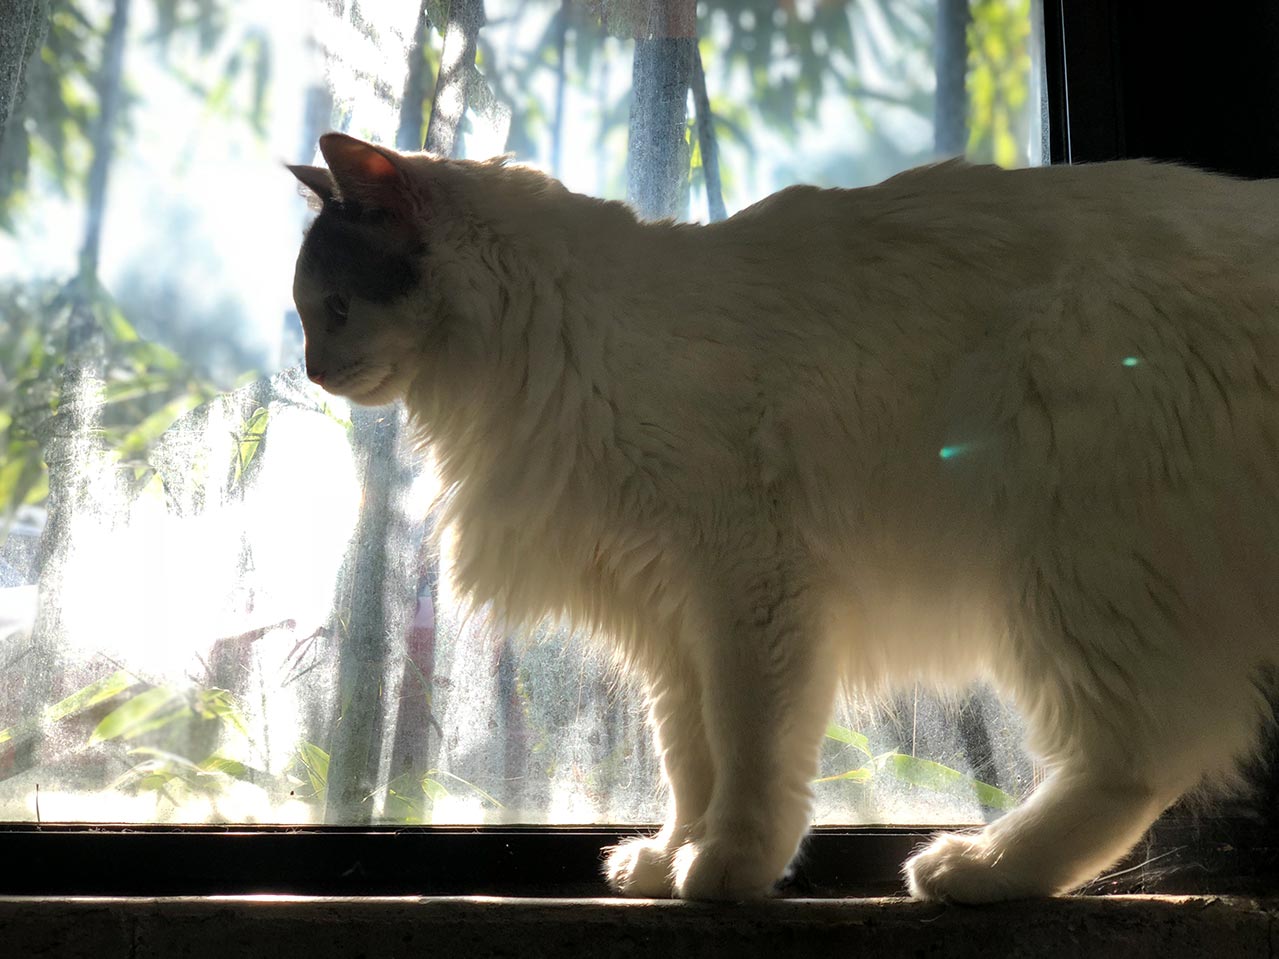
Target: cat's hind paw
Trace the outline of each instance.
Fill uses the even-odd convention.
[[[904,869],[911,894],[918,899],[928,901],[943,901],[966,904],[980,904],[1051,895],[1053,890],[1041,888],[1032,876],[1022,875],[997,851],[992,849],[980,833],[975,835],[946,834],[939,837],[907,861]]]
[[[670,898],[673,893],[673,853],[662,840],[655,838],[638,838],[625,841],[611,848],[606,856],[605,873],[610,887],[619,894],[637,898]]]

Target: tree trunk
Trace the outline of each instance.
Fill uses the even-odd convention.
[[[557,49],[556,72],[556,90],[551,143],[551,172],[554,177],[562,179],[562,144],[564,120],[567,67],[566,59],[569,16],[571,0],[561,0],[556,29]]]
[[[694,0],[650,0],[648,30],[635,40],[628,154],[628,200],[642,219],[676,218],[686,213],[689,155],[687,136],[687,97],[692,81],[697,50],[695,35],[696,20]]]
[[[693,88],[703,174],[707,196],[709,218],[713,223],[725,219],[727,215],[722,193],[722,187],[720,178],[717,139],[714,129],[714,117],[711,110],[703,64],[699,49],[695,49],[694,55]]]
[[[48,27],[49,13],[47,0],[0,0],[0,23],[7,25],[0,32],[0,144],[2,144],[9,116],[21,101],[24,93],[24,79],[27,65],[39,50]]]
[[[430,713],[415,709],[405,692],[421,686],[422,706],[432,681],[433,651],[413,648],[412,617],[404,614],[418,606],[403,560],[413,552],[398,506],[399,496],[409,485],[399,448],[399,418],[394,413],[355,411],[356,449],[363,463],[364,502],[348,572],[349,617],[341,636],[338,719],[331,745],[325,821],[353,825],[373,820],[384,722],[391,718],[387,684],[404,716],[396,715],[391,735],[391,776],[401,775],[426,759],[425,749],[408,749],[407,725],[417,722],[428,725]],[[425,143],[426,150],[446,157],[457,154],[461,121],[467,106],[479,32],[484,22],[483,0],[453,0],[444,32],[445,41]],[[401,651],[392,647],[392,636],[409,639],[409,654],[398,676],[389,667]],[[421,60],[427,24],[423,3],[412,56]],[[427,568],[423,582],[434,614],[436,568]],[[397,141],[404,145],[412,126],[403,110]],[[411,68],[404,110],[413,111],[414,85]],[[421,728],[421,744],[429,743],[429,728]]]
[[[431,767],[438,743],[433,743],[432,732],[441,729],[434,716],[434,675],[438,618],[438,554],[430,545],[430,527],[418,555],[416,604],[406,643],[404,668],[401,672],[395,723],[391,747],[389,780],[410,775],[420,780]]]
[[[610,80],[609,59],[606,48],[602,48],[597,60],[598,66],[598,77],[596,81],[596,101],[599,118],[599,124],[597,130],[597,141],[601,148],[594,149],[596,192],[597,196],[605,196],[609,189],[606,151],[601,147],[606,141],[609,130],[609,86]]]
[[[99,105],[100,109],[94,136],[94,152],[87,185],[87,207],[86,230],[80,253],[80,282],[96,282],[100,251],[102,222],[105,210],[110,166],[112,161],[112,140],[121,99],[124,49],[130,13],[130,0],[116,0],[104,48],[104,59],[98,85]]]
[[[397,679],[395,719],[391,735],[389,778],[426,773],[432,757],[431,728],[435,723],[431,708],[435,652],[435,621],[438,608],[438,556],[433,549],[419,548],[420,563],[409,573],[416,580],[416,602],[405,602],[415,615],[403,623],[406,642],[404,664]],[[367,821],[372,812],[371,803],[354,804],[361,789],[368,796],[376,776],[377,756],[373,751],[380,734],[380,721],[390,714],[379,684],[390,676],[385,636],[386,626],[369,610],[362,634],[378,628],[383,636],[381,651],[361,646],[360,660],[350,672],[355,677],[352,691],[363,697],[364,707],[354,715],[362,731],[357,738],[353,729],[345,730],[340,743],[352,753],[338,768],[344,781],[335,799],[332,759],[330,769],[328,821]],[[482,0],[453,0],[443,32],[445,39],[424,146],[428,152],[453,157],[460,151],[460,124],[474,92],[471,88],[479,33],[486,20]],[[397,140],[400,149],[415,149],[421,104],[426,96],[425,46],[429,29],[426,2],[421,5]],[[372,451],[366,490],[366,511],[372,504],[368,498],[370,486],[377,486],[379,498],[389,502],[389,490],[408,487],[397,479],[398,447],[393,437],[385,452]],[[382,551],[380,577],[386,578],[388,552],[408,553],[408,537],[389,535],[390,514],[366,527],[362,519],[360,537],[376,537]],[[389,577],[394,586],[382,594],[384,603],[399,603],[404,576]],[[361,575],[357,594],[376,588],[382,580],[367,580]],[[365,783],[351,783],[349,769],[366,771]],[[377,697],[370,695],[375,681],[379,683]]]
[[[968,0],[938,0],[935,40],[935,70],[936,82],[934,108],[935,152],[940,156],[962,155],[966,150],[968,136],[966,79],[968,66],[968,52],[967,31],[972,19]]]
[[[461,122],[468,104],[470,79],[475,67],[478,33],[485,23],[483,0],[452,0],[445,32],[441,63],[425,143],[425,150],[440,156],[453,157],[459,152]]]
[[[99,296],[97,271],[114,136],[122,89],[124,47],[130,17],[130,0],[115,0],[103,50],[103,60],[96,83],[99,113],[92,140],[93,153],[87,189],[85,233],[81,245],[79,273],[64,292],[61,309],[67,309],[66,358],[57,411],[39,427],[49,476],[47,519],[41,542],[39,605],[33,631],[33,654],[23,680],[28,684],[23,704],[27,712],[40,709],[57,695],[58,666],[63,635],[62,571],[70,548],[71,518],[85,506],[97,467],[94,461],[101,445],[96,435],[102,407],[103,342],[94,307]]]
[[[410,48],[408,70],[401,106],[396,142],[397,150],[412,151],[420,149],[423,142],[423,111],[432,87],[428,60],[426,55],[430,24],[427,12],[427,0],[421,0],[412,44]]]
[[[388,665],[398,653],[391,639],[402,635],[409,625],[414,594],[405,569],[409,544],[400,507],[401,493],[409,485],[399,461],[399,409],[360,409],[353,412],[356,449],[361,461],[363,505],[343,577],[342,596],[334,606],[346,610],[346,622],[336,624],[340,642],[338,716],[331,742],[325,822],[340,824],[364,824],[372,821],[378,778],[382,724],[387,708]]]

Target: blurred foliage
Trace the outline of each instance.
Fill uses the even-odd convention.
[[[704,0],[697,9],[716,133],[750,163],[761,128],[785,135],[818,119],[819,107],[831,97],[847,98],[850,114],[874,134],[876,125],[864,102],[890,103],[921,117],[929,116],[931,92],[876,89],[872,81],[902,50],[929,51],[934,5],[927,0],[781,0]],[[80,195],[92,155],[104,27],[101,5],[84,0],[57,0],[43,48],[28,72],[26,99],[17,109],[0,148],[0,229],[11,230],[28,201],[35,171],[66,196]],[[479,65],[498,98],[512,109],[508,148],[521,157],[535,156],[558,120],[544,94],[548,77],[598,98],[600,142],[625,135],[629,96],[606,99],[601,59],[619,53],[619,37],[630,37],[640,28],[631,15],[644,5],[602,0],[532,0],[509,7],[518,31],[540,29],[536,41],[495,48],[481,32]],[[65,298],[46,281],[0,290],[0,397],[8,401],[0,414],[0,442],[6,454],[0,470],[0,510],[42,500],[46,486],[32,424],[50,410],[63,348],[55,309]],[[241,117],[260,133],[266,128],[272,67],[269,38],[258,28],[233,30],[232,0],[151,0],[153,26],[144,40],[208,112]],[[158,290],[152,297],[130,295],[138,319],[129,321],[106,295],[96,306],[104,319],[109,351],[107,438],[126,460],[141,458],[169,415],[207,396],[211,387],[170,351],[145,345],[135,332],[170,295]],[[973,0],[969,42],[970,157],[1010,165],[1023,160],[1030,60],[1029,0]],[[421,42],[414,47],[419,77],[432,77],[438,65],[437,43]],[[447,13],[445,0],[424,0],[427,21],[437,32]],[[127,134],[130,113],[145,91],[129,90],[116,136]],[[692,182],[702,181],[701,154],[690,129]],[[608,182],[621,183],[625,152],[613,150]],[[722,173],[726,192],[733,193],[743,179],[728,163]],[[425,108],[433,85],[424,83],[415,92]],[[889,137],[880,137],[885,154],[900,161]],[[729,96],[746,80],[749,97]],[[207,342],[194,354],[212,355]],[[562,37],[566,63],[559,64]]]
[[[754,133],[759,126],[785,135],[816,119],[819,104],[828,96],[867,97],[899,104],[926,116],[932,102],[925,93],[904,100],[887,91],[872,90],[861,78],[892,59],[899,44],[930,44],[929,0],[826,0],[804,5],[774,0],[706,0],[698,6],[698,29],[717,136],[737,143],[748,158],[756,147]],[[618,57],[622,43],[645,31],[647,5],[617,0],[561,3],[557,0],[521,3],[509,14],[521,34],[540,30],[536,43],[498,50],[481,32],[479,62],[498,98],[513,110],[507,148],[520,157],[535,158],[556,121],[552,111],[555,98],[544,99],[542,81],[565,83],[596,97],[600,120],[595,149],[605,150],[605,141],[624,135],[630,104],[630,91],[611,94],[605,84],[607,70],[600,60]],[[624,181],[625,150],[606,150],[613,166],[606,180],[617,187]],[[876,17],[893,31],[864,29],[865,43],[854,43],[854,31]],[[726,192],[731,193],[737,179],[730,167],[721,171]],[[562,71],[558,54],[561,29],[566,32],[566,62]],[[735,93],[744,83],[750,95],[744,99]]]
[[[972,0],[972,20],[968,33],[969,57],[969,134],[967,154],[971,159],[1008,166],[1024,163],[1028,135],[1026,111],[1032,62],[1030,47],[1030,0]]]
[[[872,147],[893,169],[922,158],[905,153],[869,105],[891,107],[924,121],[931,117],[932,93],[925,83],[906,88],[891,81],[901,57],[927,64],[932,56],[934,3],[925,0],[702,0],[697,22],[717,136],[735,148],[736,163],[748,168],[770,136],[792,137],[836,102],[869,136]],[[49,482],[40,451],[41,433],[56,411],[72,311],[90,310],[104,350],[100,436],[125,476],[140,487],[151,480],[148,452],[175,419],[217,392],[206,370],[177,352],[139,335],[153,321],[168,323],[178,304],[168,291],[130,296],[129,316],[95,276],[67,282],[45,277],[0,285],[0,516],[45,499]],[[148,684],[118,670],[66,697],[20,728],[0,731],[0,746],[47,725],[110,707],[88,739],[95,748],[122,750],[129,768],[116,787],[151,792],[175,806],[194,797],[214,798],[236,780],[270,783],[322,808],[328,788],[329,754],[312,742],[301,742],[282,784],[235,759],[246,725],[231,692],[213,685],[188,689]],[[624,180],[625,138],[631,96],[616,82],[627,42],[640,28],[625,15],[641,7],[630,0],[528,0],[507,4],[505,27],[534,41],[498,45],[481,30],[477,66],[497,98],[512,110],[507,149],[533,159],[561,121],[547,85],[570,85],[599,111],[593,149],[615,193]],[[51,25],[0,147],[0,230],[13,232],[38,186],[81,201],[96,144],[106,4],[85,0],[53,0]],[[260,134],[268,128],[274,65],[269,37],[257,27],[238,30],[230,13],[237,0],[149,0],[151,30],[142,40],[208,115],[243,121]],[[1030,58],[1029,0],[971,0],[968,85],[970,157],[1009,165],[1024,161]],[[858,765],[826,779],[869,783],[882,774],[929,789],[974,794],[987,807],[1007,808],[1013,797],[942,765],[894,751],[875,755],[862,734],[832,726],[827,736],[858,754]],[[498,801],[471,783],[433,768],[409,771],[382,785],[387,816],[405,822],[429,822],[432,805],[460,786],[496,806]],[[420,144],[439,63],[438,26],[446,22],[448,0],[424,0],[429,32],[413,45],[416,73],[401,120],[404,136]],[[256,408],[240,426],[232,479],[235,487],[258,465],[268,422],[266,407]],[[120,121],[107,137],[127,138],[135,108],[149,93],[127,83]],[[729,162],[721,172],[726,192],[741,191],[748,175]],[[693,180],[699,181],[702,159],[696,136],[690,136]],[[375,25],[359,21],[366,36],[375,41]]]
[[[233,757],[247,741],[248,729],[237,701],[227,690],[214,687],[179,687],[147,683],[126,670],[118,669],[87,684],[44,710],[41,715],[0,731],[0,755],[10,754],[39,735],[43,728],[97,720],[83,745],[118,754],[128,768],[109,788],[130,792],[151,792],[175,809],[196,798],[203,798],[215,804],[233,780],[260,782],[267,777]]]
[[[477,785],[447,771],[432,769],[404,772],[373,792],[384,796],[382,819],[400,824],[422,825],[431,823],[434,804],[453,795],[453,790],[459,787],[492,808],[502,808],[502,803]],[[285,775],[290,795],[316,807],[317,813],[322,814],[327,800],[331,760],[330,753],[314,743],[304,741],[299,744],[291,765]]]
[[[41,428],[56,411],[73,310],[87,311],[104,346],[101,439],[122,465],[141,477],[146,472],[146,453],[175,418],[217,393],[204,360],[214,352],[185,344],[184,353],[195,358],[190,362],[173,350],[139,336],[136,323],[121,311],[118,301],[90,274],[63,282],[40,276],[0,286],[0,534],[20,505],[39,504],[48,495],[47,469],[41,455]],[[0,229],[13,232],[37,183],[73,199],[83,199],[89,168],[95,153],[128,135],[131,114],[146,92],[130,88],[126,78],[108,78],[103,75],[104,37],[110,25],[104,4],[55,0],[44,45],[29,67],[25,100],[17,105],[0,146]],[[143,42],[154,47],[173,75],[202,102],[207,112],[242,117],[260,134],[264,131],[271,73],[269,39],[259,29],[228,36],[230,0],[153,0],[154,29]],[[124,79],[121,118],[113,130],[98,130],[101,93],[107,83]],[[199,56],[181,66],[171,56],[179,47],[190,47]],[[129,284],[134,303],[145,299],[137,283]],[[191,326],[196,335],[217,329],[208,323]]]
[[[932,99],[923,92],[905,98],[890,90],[877,88],[870,78],[911,49],[929,49],[932,43],[931,0],[820,0],[807,4],[769,0],[713,0],[705,4],[700,33],[705,38],[715,26],[727,27],[727,42],[719,46],[719,67],[707,80],[713,88],[717,73],[721,86],[726,86],[730,71],[741,69],[751,81],[751,105],[764,125],[781,132],[793,133],[800,122],[816,120],[819,106],[828,95],[848,99],[850,107],[860,98],[893,103],[927,116]]]
[[[903,63],[925,74],[933,56],[936,2],[923,0],[704,0],[698,4],[698,30],[717,137],[734,148],[720,170],[726,195],[739,195],[751,166],[769,136],[791,137],[829,115],[832,102],[844,101],[850,122],[860,126],[869,140],[864,156],[856,159],[863,181],[930,159],[930,150],[904,149],[895,130],[882,121],[886,111],[899,111],[921,124],[931,122],[934,93],[927,82],[905,83]],[[594,145],[609,167],[602,192],[621,193],[626,151],[607,145],[624,138],[631,95],[607,84],[609,73],[627,69],[602,60],[620,60],[625,42],[646,28],[648,6],[628,0],[532,0],[508,6],[503,24],[536,41],[501,46],[481,32],[479,63],[498,98],[513,110],[507,148],[521,158],[535,159],[553,134],[555,97],[547,95],[548,84],[562,83],[595,100],[600,122]],[[969,157],[1010,166],[1025,164],[1028,135],[1026,111],[1030,73],[1030,0],[971,0],[972,20],[968,33]],[[823,181],[846,183],[849,157],[809,158],[803,171],[783,167],[781,173],[809,178],[827,166]],[[693,183],[700,182],[700,150],[691,150]],[[565,65],[559,65],[560,30],[565,31]]]
[[[11,516],[18,506],[41,502],[48,493],[48,478],[40,452],[42,432],[57,411],[68,325],[72,310],[78,306],[90,310],[106,344],[102,381],[101,438],[122,469],[140,482],[148,478],[147,452],[176,417],[217,394],[216,388],[190,364],[166,347],[140,337],[103,287],[88,291],[88,302],[77,303],[79,284],[66,285],[47,280],[42,282],[19,282],[0,285],[0,448],[6,452],[0,469],[0,511]]]
[[[13,231],[17,216],[29,202],[33,172],[47,176],[49,185],[66,196],[80,196],[93,151],[92,137],[99,108],[97,91],[106,29],[104,5],[86,0],[52,0],[49,29],[39,56],[31,61],[26,77],[26,97],[15,107],[0,145],[0,230]],[[228,36],[234,0],[151,0],[156,28],[143,39],[157,50],[174,76],[201,99],[210,113],[245,117],[258,132],[265,131],[272,64],[269,37],[253,28]],[[130,114],[146,91],[126,88],[122,120],[114,136],[128,135]],[[194,73],[187,60],[180,64],[171,55],[178,47],[197,53]]]
[[[234,757],[248,739],[248,728],[238,704],[229,691],[215,687],[187,689],[162,685],[148,686],[126,698],[99,721],[89,736],[88,746],[118,743],[125,753],[128,768],[111,787],[132,793],[149,792],[176,809],[196,798],[208,799],[216,807],[216,800],[234,780],[255,781],[263,776]]]
[[[873,784],[877,777],[887,775],[910,785],[963,798],[973,798],[984,807],[1004,812],[1016,806],[1017,799],[1005,791],[938,762],[893,750],[877,754],[873,752],[868,737],[860,732],[832,723],[827,726],[826,738],[843,744],[859,758],[859,765],[846,771],[817,779],[815,783],[848,782],[868,786]]]
[[[102,52],[102,27],[90,21],[76,6],[54,3],[49,29],[39,55],[30,62],[26,77],[26,96],[14,108],[0,145],[0,229],[13,230],[16,215],[24,209],[29,193],[33,165],[47,173],[52,185],[64,194],[86,177],[90,160],[90,130],[97,111],[93,78]]]
[[[45,724],[53,724],[81,716],[98,705],[113,699],[133,687],[137,681],[126,670],[118,670],[102,677],[46,708],[42,714],[0,731],[0,748],[12,749],[13,744],[27,740]]]

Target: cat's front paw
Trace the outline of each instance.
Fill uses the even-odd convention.
[[[764,898],[771,892],[780,876],[778,870],[760,856],[752,854],[748,845],[711,841],[687,842],[676,852],[674,862],[674,893],[679,898],[710,901],[744,901]]]
[[[622,895],[639,898],[670,898],[673,893],[673,853],[662,838],[632,838],[613,847],[607,854],[605,870],[610,887]]]
[[[1021,873],[1011,859],[994,850],[980,832],[975,835],[946,834],[939,837],[907,861],[905,871],[910,892],[916,898],[928,901],[944,901],[966,904],[978,904],[1051,895],[1052,891],[1035,882],[1035,877]]]

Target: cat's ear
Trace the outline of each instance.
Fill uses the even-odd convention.
[[[313,196],[323,202],[329,202],[334,198],[336,191],[335,183],[329,171],[324,168],[312,166],[286,164],[287,169],[310,191]]]
[[[342,199],[354,201],[370,209],[396,210],[404,206],[405,181],[400,168],[401,159],[395,152],[341,133],[326,133],[319,138],[319,145]]]

